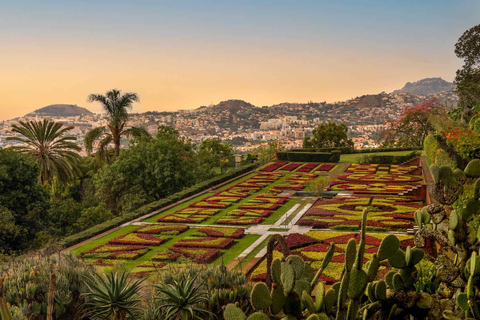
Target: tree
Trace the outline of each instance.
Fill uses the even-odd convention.
[[[7,140],[16,141],[23,145],[11,147],[14,149],[27,154],[31,155],[40,166],[40,180],[42,184],[51,183],[54,178],[60,183],[64,183],[72,180],[78,171],[77,164],[79,157],[78,152],[82,149],[75,143],[76,137],[66,135],[67,132],[73,129],[73,126],[65,126],[61,123],[44,119],[43,121],[20,122],[12,125],[12,131],[20,134],[20,137],[7,137]]]
[[[93,129],[86,134],[84,142],[87,152],[91,153],[94,147],[94,144],[98,139],[97,148],[100,154],[105,155],[108,147],[112,142],[114,146],[114,158],[118,157],[120,153],[120,145],[121,139],[124,135],[137,137],[149,134],[147,130],[143,128],[133,127],[126,129],[126,125],[128,120],[128,110],[131,109],[134,102],[139,102],[139,96],[135,93],[126,93],[122,94],[121,90],[114,89],[107,91],[105,95],[99,94],[90,94],[88,97],[88,102],[97,102],[101,103],[108,116],[108,123],[106,127],[98,127]]]
[[[6,251],[19,251],[32,246],[32,241],[38,232],[45,229],[45,222],[43,219],[48,209],[49,205],[47,195],[43,189],[37,182],[40,176],[38,165],[32,159],[25,155],[6,149],[0,150],[0,248]]]
[[[352,140],[348,138],[347,134],[348,130],[347,126],[343,124],[337,124],[333,122],[324,124],[320,124],[317,128],[313,130],[313,137],[305,137],[303,144],[303,148],[314,148],[316,149],[332,147],[343,147],[352,148],[354,144]]]
[[[399,119],[393,120],[387,122],[387,128],[381,132],[380,136],[383,141],[383,146],[388,147],[394,146],[399,147],[419,147],[423,146],[424,141],[428,134],[436,132],[432,120],[432,116],[437,116],[445,113],[445,108],[438,99],[432,97],[432,99],[417,106],[406,108],[402,113]]]
[[[206,139],[199,145],[198,155],[201,165],[204,165],[210,170],[216,167],[220,167],[223,173],[224,167],[229,164],[234,155],[234,150],[233,146],[229,143],[225,143],[217,138],[212,139]]]
[[[94,182],[99,199],[107,204],[113,213],[117,214],[122,211],[130,211],[146,203],[160,199],[190,186],[205,177],[205,173],[200,170],[193,147],[191,142],[179,136],[178,131],[162,126],[154,139],[140,139],[136,144],[125,150],[113,164],[100,169],[94,178]]]
[[[470,110],[480,103],[480,24],[464,32],[455,45],[455,53],[457,57],[463,59],[464,63],[461,69],[457,70],[455,80],[457,94],[458,94],[460,101],[461,116],[464,118],[466,110]]]

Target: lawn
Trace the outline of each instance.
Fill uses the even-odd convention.
[[[342,154],[340,157],[340,162],[347,163],[358,163],[359,159],[364,156],[376,155],[383,156],[404,156],[409,154],[413,151],[395,151],[391,152],[387,152],[367,153],[347,154]]]

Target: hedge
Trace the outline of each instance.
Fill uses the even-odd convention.
[[[93,227],[73,235],[69,236],[62,240],[59,244],[65,247],[69,247],[116,227],[154,211],[175,203],[185,198],[189,197],[207,189],[213,187],[256,168],[257,164],[250,164],[215,177],[211,179],[198,183],[193,186],[171,195],[165,198],[147,204],[131,212],[124,213],[123,215],[104,222]]]
[[[350,154],[373,153],[384,152],[407,151],[411,151],[420,150],[423,148],[420,146],[416,148],[408,147],[401,148],[397,147],[387,148],[378,148],[364,149],[342,148],[338,148],[332,147],[315,149],[311,148],[301,149],[293,149],[288,151],[293,152],[329,152],[337,150],[344,154]]]
[[[421,154],[422,153],[413,151],[407,155],[403,156],[399,156],[377,155],[368,155],[362,156],[360,160],[357,162],[362,163],[383,164],[400,164],[404,162],[408,161],[421,155]]]
[[[280,161],[306,162],[339,162],[341,151],[335,150],[331,152],[294,152],[290,151],[286,152],[277,152],[277,159]]]

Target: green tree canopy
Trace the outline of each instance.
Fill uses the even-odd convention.
[[[141,139],[129,148],[123,151],[119,157],[112,165],[103,167],[97,174],[94,179],[98,197],[115,213],[132,210],[146,203],[157,200],[179,191],[194,184],[206,176],[199,169],[194,150],[194,146],[190,141],[180,137],[177,131],[166,127],[161,127],[154,139]]]
[[[347,134],[348,130],[347,126],[343,124],[338,124],[332,122],[324,124],[320,124],[317,128],[313,130],[313,137],[305,137],[303,144],[303,148],[314,148],[316,149],[332,147],[353,147],[353,143],[352,139],[348,138]]]
[[[46,194],[41,185],[38,184],[39,170],[38,165],[25,155],[10,150],[0,149],[0,248],[6,251],[16,251],[25,249],[31,246],[37,232],[41,231],[45,228],[43,220],[49,206]]]
[[[460,100],[461,117],[468,120],[473,108],[480,103],[480,25],[477,25],[464,32],[464,33],[458,40],[455,46],[455,53],[457,57],[463,59],[464,64],[461,69],[457,70],[455,80],[456,90]]]
[[[234,155],[234,149],[232,144],[223,142],[217,138],[211,139],[205,139],[200,145],[198,149],[198,157],[201,165],[205,166],[209,170],[210,170],[216,167],[224,168],[230,162]]]

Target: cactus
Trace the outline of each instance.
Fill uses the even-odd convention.
[[[265,314],[261,312],[258,312],[254,313],[247,318],[247,320],[270,320],[270,318]]]
[[[255,284],[251,293],[251,301],[252,305],[255,310],[263,310],[267,309],[271,306],[272,302],[272,299],[269,292],[268,288],[265,283],[260,282]]]
[[[225,320],[246,320],[247,318],[243,311],[237,306],[234,304],[228,304],[225,308],[224,313],[223,311],[223,316]]]
[[[474,178],[479,178],[480,176],[480,159],[472,159],[467,165],[464,170],[467,177]]]

